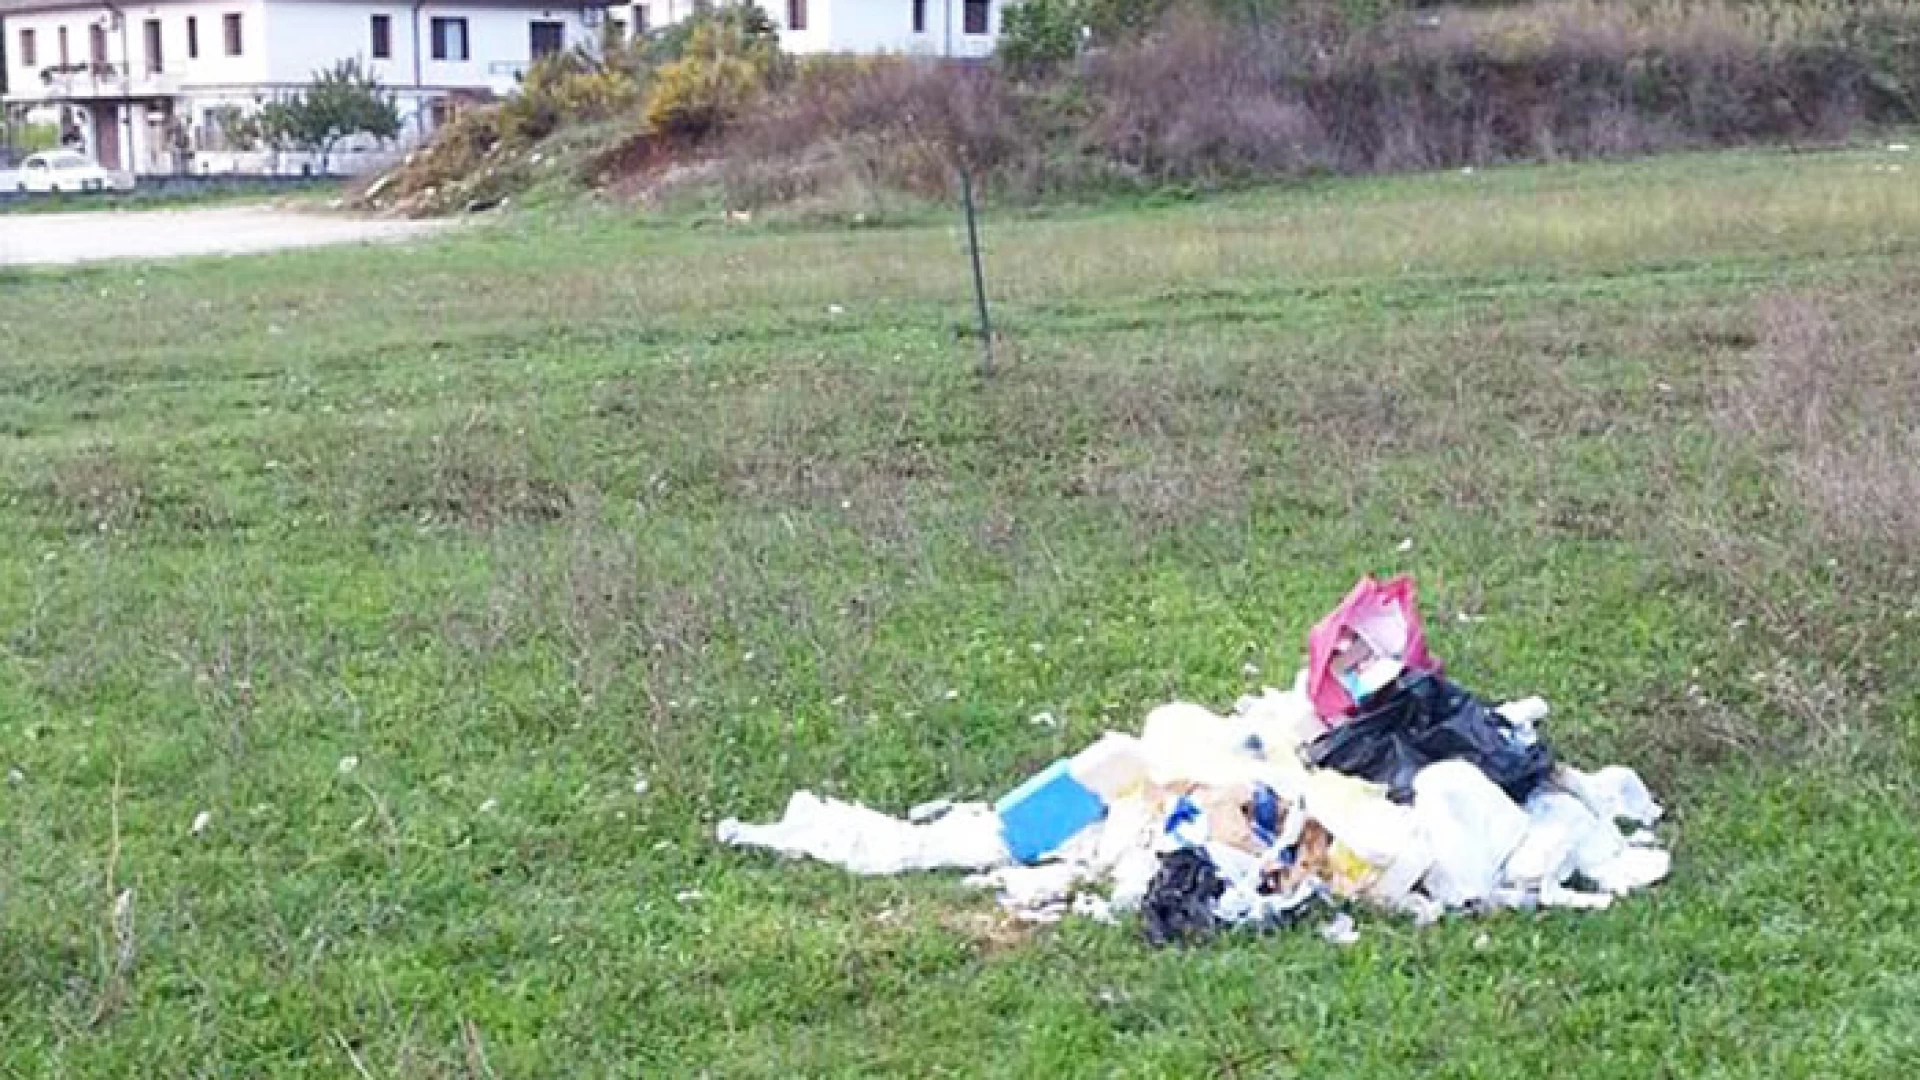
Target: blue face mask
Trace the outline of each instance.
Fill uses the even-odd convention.
[[[1358,672],[1351,670],[1339,673],[1340,680],[1352,699],[1357,703],[1363,700],[1368,696],[1362,685]]]
[[[1365,669],[1352,670],[1340,673],[1339,677],[1342,684],[1356,703],[1362,702],[1393,683],[1405,667],[1399,661],[1386,659],[1372,661]]]

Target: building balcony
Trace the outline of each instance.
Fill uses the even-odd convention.
[[[30,83],[15,87],[9,98],[16,101],[108,101],[168,98],[179,94],[182,79],[176,74],[161,72],[130,73],[123,66],[110,64],[70,64],[41,69],[38,87]]]

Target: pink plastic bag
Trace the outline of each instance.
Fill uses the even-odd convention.
[[[1343,602],[1310,630],[1307,693],[1323,723],[1332,728],[1347,720],[1358,705],[1333,668],[1340,642],[1351,633],[1363,638],[1388,658],[1399,660],[1408,669],[1438,672],[1442,664],[1427,651],[1422,620],[1417,608],[1415,585],[1410,577],[1400,576],[1382,585],[1369,575],[1356,584]]]

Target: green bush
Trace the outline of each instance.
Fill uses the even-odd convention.
[[[689,34],[682,56],[659,68],[645,114],[650,128],[663,134],[696,139],[711,135],[739,117],[764,89],[777,61],[777,39],[768,40],[737,19],[716,18],[699,22]]]
[[[696,33],[706,27],[718,27],[738,35],[747,45],[777,53],[779,46],[778,29],[764,10],[756,4],[748,0],[697,12],[692,16],[652,33],[640,51],[642,60],[648,67],[657,68],[684,58],[690,50]]]
[[[1001,36],[995,52],[996,60],[1011,73],[1025,78],[1049,74],[1074,58],[1078,51],[1085,22],[1085,0],[1022,0],[1004,10]]]
[[[567,50],[541,58],[531,66],[518,92],[503,104],[500,117],[501,135],[509,144],[524,147],[547,137],[563,126],[606,119],[633,107],[641,96],[641,86],[633,69],[613,66],[604,57],[579,50]]]
[[[60,144],[60,133],[58,124],[27,124],[20,127],[17,148],[22,152],[28,154],[57,148]]]

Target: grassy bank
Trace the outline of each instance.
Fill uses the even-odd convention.
[[[889,214],[917,199],[955,198],[959,160],[1000,205],[1185,190],[1216,191],[1275,181],[1538,162],[1586,161],[1759,144],[1821,149],[1860,144],[1920,120],[1920,6],[1912,0],[1698,0],[1646,3],[1576,0],[1441,6],[1396,0],[1032,0],[1010,11],[990,63],[949,64],[929,56],[783,56],[775,24],[756,7],[729,4],[630,46],[614,43],[559,55],[539,64],[513,99],[465,112],[400,169],[366,188],[366,203],[410,213],[442,213],[512,201],[525,205],[584,188],[657,206],[784,211],[845,219]]]
[[[974,377],[962,254],[951,222],[845,232],[649,225],[614,215],[522,216],[425,244],[0,278],[0,963],[0,1072],[88,1075],[949,1075],[1542,1074],[1883,1075],[1914,1056],[1920,678],[1912,672],[1914,539],[1887,448],[1910,436],[1920,193],[1901,154],[1733,155],[1379,179],[1169,207],[988,222],[988,270],[1006,340],[999,376]],[[801,784],[894,809],[928,796],[991,797],[1032,768],[1173,696],[1216,703],[1292,673],[1305,629],[1362,571],[1418,573],[1439,652],[1462,681],[1491,695],[1544,693],[1568,756],[1636,764],[1673,807],[1674,881],[1603,916],[1517,915],[1419,930],[1373,917],[1347,951],[1303,933],[1151,953],[1126,931],[1073,925],[1024,937],[950,879],[866,881],[715,849],[717,817],[770,815]]]

